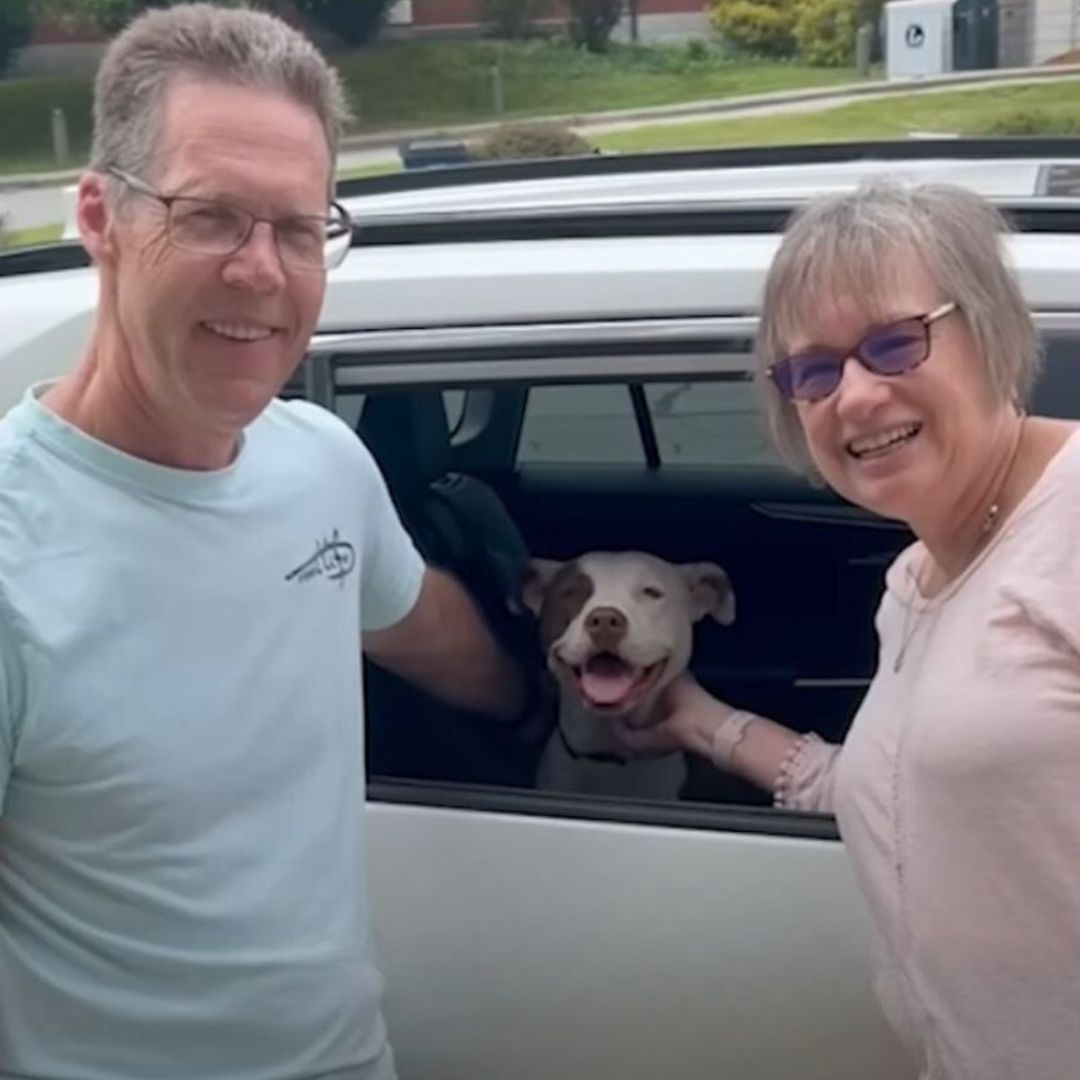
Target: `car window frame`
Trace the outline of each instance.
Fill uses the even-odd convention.
[[[747,342],[746,330],[757,322],[753,317],[726,317],[714,320],[670,320],[666,327],[647,319],[637,338],[621,323],[609,348],[596,348],[600,324],[582,324],[577,338],[573,327],[559,326],[554,334],[538,330],[541,344],[527,349],[533,327],[453,328],[451,347],[426,335],[429,349],[418,348],[414,331],[328,336],[314,341],[304,369],[302,394],[333,410],[338,389],[356,391],[367,385],[381,389],[462,388],[468,391],[462,417],[470,415],[469,391],[480,393],[472,419],[475,437],[482,433],[484,416],[490,418],[495,388],[563,382],[629,382],[628,376],[663,381],[699,378],[707,373],[722,378],[746,377],[752,366],[752,350],[732,348],[735,341]],[[498,789],[482,785],[400,779],[374,775],[368,781],[368,797],[375,802],[445,808],[466,811],[608,822],[612,824],[744,833],[766,837],[840,842],[835,818],[829,814],[740,805],[608,799],[525,789]],[[1034,313],[1039,332],[1080,335],[1080,311]],[[728,348],[709,348],[704,326],[729,332],[716,343]],[[510,453],[512,462],[524,410],[517,415]],[[548,362],[537,356],[537,347],[556,354]],[[477,351],[466,346],[473,334],[482,340]],[[492,356],[492,347],[508,350],[508,355]],[[468,441],[459,439],[460,448],[467,449]],[[568,377],[567,364],[577,365]]]

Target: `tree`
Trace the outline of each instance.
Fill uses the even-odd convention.
[[[484,22],[496,37],[506,39],[519,39],[528,37],[532,30],[534,21],[549,11],[551,6],[551,0],[481,0],[481,11]]]
[[[381,29],[386,15],[395,0],[293,0],[293,5],[300,14],[323,29],[335,33],[352,46],[362,46],[374,40]],[[283,0],[264,0],[262,7],[285,7]]]
[[[66,23],[88,24],[99,28],[109,34],[117,33],[135,15],[149,7],[169,6],[170,0],[31,0],[32,7],[38,16]]]
[[[1,0],[0,5],[0,75],[6,70],[14,54],[29,39],[32,22],[29,0]]]
[[[251,6],[279,14],[287,13],[291,9],[322,29],[331,31],[350,44],[363,45],[374,39],[380,30],[387,11],[395,0],[215,0],[216,3],[234,6]],[[136,14],[150,7],[168,7],[182,0],[28,0],[37,13],[60,21],[90,23],[111,34],[121,29]],[[9,0],[0,0],[0,7],[8,5]]]
[[[612,32],[621,19],[625,5],[625,0],[567,0],[570,16],[569,29],[571,38],[576,45],[583,46],[591,53],[604,53],[609,45]]]

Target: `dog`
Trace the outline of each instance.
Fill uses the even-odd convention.
[[[558,720],[542,752],[537,772],[538,789],[629,797],[676,799],[687,777],[686,761],[681,753],[633,759],[621,754],[610,730],[614,717],[630,726],[643,727],[658,723],[657,706],[663,690],[687,668],[691,654],[694,623],[709,615],[724,626],[735,620],[735,597],[727,573],[713,562],[674,564],[642,552],[592,552],[566,562],[531,559],[523,590],[523,602],[537,617],[544,661],[558,688]]]

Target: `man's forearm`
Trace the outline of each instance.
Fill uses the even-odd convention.
[[[414,683],[446,703],[501,720],[516,720],[521,714],[525,699],[525,682],[520,668],[497,643],[473,602],[457,581],[444,572],[428,569],[414,614],[398,626],[364,635],[364,647],[371,660]]]

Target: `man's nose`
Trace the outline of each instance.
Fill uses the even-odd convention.
[[[274,231],[270,222],[256,222],[244,244],[225,261],[224,276],[227,284],[261,293],[269,293],[284,286],[285,276],[278,251]]]
[[[844,363],[841,373],[841,380],[836,392],[836,410],[838,415],[850,419],[857,419],[871,412],[886,401],[891,391],[888,385],[888,377],[875,374],[868,370],[856,357],[849,357]]]
[[[585,626],[588,633],[595,643],[601,647],[610,647],[618,644],[625,638],[628,628],[628,622],[623,613],[614,607],[598,607],[587,615]]]

